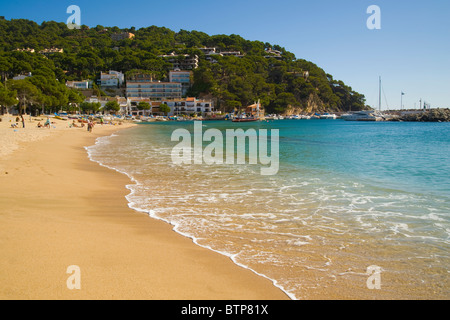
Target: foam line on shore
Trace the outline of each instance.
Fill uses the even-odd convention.
[[[147,210],[139,208],[135,203],[129,199],[136,193],[132,186],[140,186],[141,184],[130,174],[117,168],[105,164],[100,161],[93,159],[90,149],[98,145],[103,139],[107,140],[118,134],[113,134],[111,135],[97,138],[94,145],[85,147],[89,160],[95,162],[101,166],[125,175],[130,179],[132,183],[125,186],[130,192],[125,198],[127,200],[129,208],[135,211],[147,214],[151,218],[162,221],[173,226],[172,230],[184,237],[191,239],[194,244],[227,257],[235,264],[240,267],[248,270],[259,276],[269,280],[277,288],[283,292],[292,300],[298,300],[298,298],[292,293],[288,291],[278,283],[278,281],[267,276],[237,261],[236,256],[239,254],[231,254],[227,252],[216,250],[209,246],[200,244],[197,238],[189,234],[180,231],[179,224],[173,222],[158,216],[154,210]]]

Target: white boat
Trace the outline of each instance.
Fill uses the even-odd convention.
[[[323,113],[325,114],[320,115],[319,118],[322,119],[335,119],[337,118],[335,114]]]
[[[360,111],[353,113],[348,113],[341,116],[342,119],[348,121],[379,121],[383,119],[381,115],[372,110],[368,111]]]

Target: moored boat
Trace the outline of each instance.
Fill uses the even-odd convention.
[[[244,118],[238,117],[234,119],[233,118],[232,122],[253,122],[258,121],[261,119],[250,117],[252,118]]]
[[[345,114],[341,116],[342,119],[348,121],[379,121],[383,120],[382,116],[378,114],[373,110],[369,110],[371,111],[357,111],[359,112]]]
[[[321,119],[335,119],[338,117],[334,114],[326,113],[323,114],[318,117]]]

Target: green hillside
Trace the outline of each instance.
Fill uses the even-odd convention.
[[[195,55],[199,56],[199,65],[193,72],[194,83],[189,93],[190,96],[207,97],[214,99],[218,108],[228,111],[238,107],[250,104],[259,99],[267,112],[284,113],[289,106],[299,111],[315,112],[360,110],[365,108],[365,97],[340,81],[334,80],[332,76],[313,63],[302,59],[297,59],[294,54],[279,46],[257,41],[244,40],[240,35],[208,35],[202,32],[182,30],[178,32],[162,27],[153,26],[136,30],[100,26],[93,28],[69,29],[64,23],[44,22],[40,25],[32,21],[20,19],[11,21],[3,19],[0,23],[0,70],[2,82],[17,75],[31,72],[33,77],[15,82],[28,82],[14,85],[0,85],[0,105],[8,95],[8,91],[33,90],[31,105],[53,108],[67,105],[71,102],[80,102],[78,93],[64,87],[67,80],[98,79],[101,71],[116,70],[126,74],[138,70],[152,73],[156,79],[164,80],[172,66],[165,58],[159,56],[173,53]],[[242,56],[215,56],[213,61],[207,60],[207,55],[198,48],[213,47],[220,51],[239,51]],[[132,32],[135,36],[131,39],[113,41],[110,36],[119,32]],[[38,52],[50,48],[62,48],[65,52],[43,55]],[[32,48],[36,52],[18,51],[15,50]],[[31,89],[23,89],[28,86],[36,87]]]

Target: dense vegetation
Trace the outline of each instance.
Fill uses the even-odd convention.
[[[133,27],[127,29],[99,26],[90,29],[86,26],[71,30],[64,23],[44,22],[40,25],[32,21],[20,19],[10,21],[2,19],[0,23],[0,70],[2,82],[7,84],[0,86],[0,104],[12,105],[11,96],[16,94],[21,105],[52,110],[75,103],[79,104],[83,98],[77,91],[66,89],[65,82],[69,80],[97,79],[101,71],[114,70],[126,73],[138,70],[150,72],[158,79],[164,80],[172,65],[159,55],[168,54],[172,52],[199,56],[199,66],[193,73],[194,84],[188,94],[193,96],[214,98],[219,109],[229,110],[250,104],[259,99],[268,112],[284,113],[289,106],[310,112],[320,111],[360,110],[365,108],[365,97],[340,81],[336,80],[316,65],[303,59],[297,59],[293,54],[278,46],[263,42],[246,40],[237,35],[218,35],[210,36],[202,32],[182,30],[178,32],[162,27],[153,26],[137,30]],[[244,57],[226,56],[216,58],[217,63],[208,62],[199,47],[214,47],[223,51],[240,51]],[[124,31],[135,33],[135,38],[118,41],[113,41],[110,36],[114,33]],[[53,47],[62,48],[65,52],[52,54],[47,57],[37,52]],[[33,77],[15,81],[7,80],[17,75],[31,72]],[[266,58],[268,48],[280,51],[282,56]],[[34,48],[36,53],[15,51],[24,48]],[[306,71],[310,74],[305,76]]]

